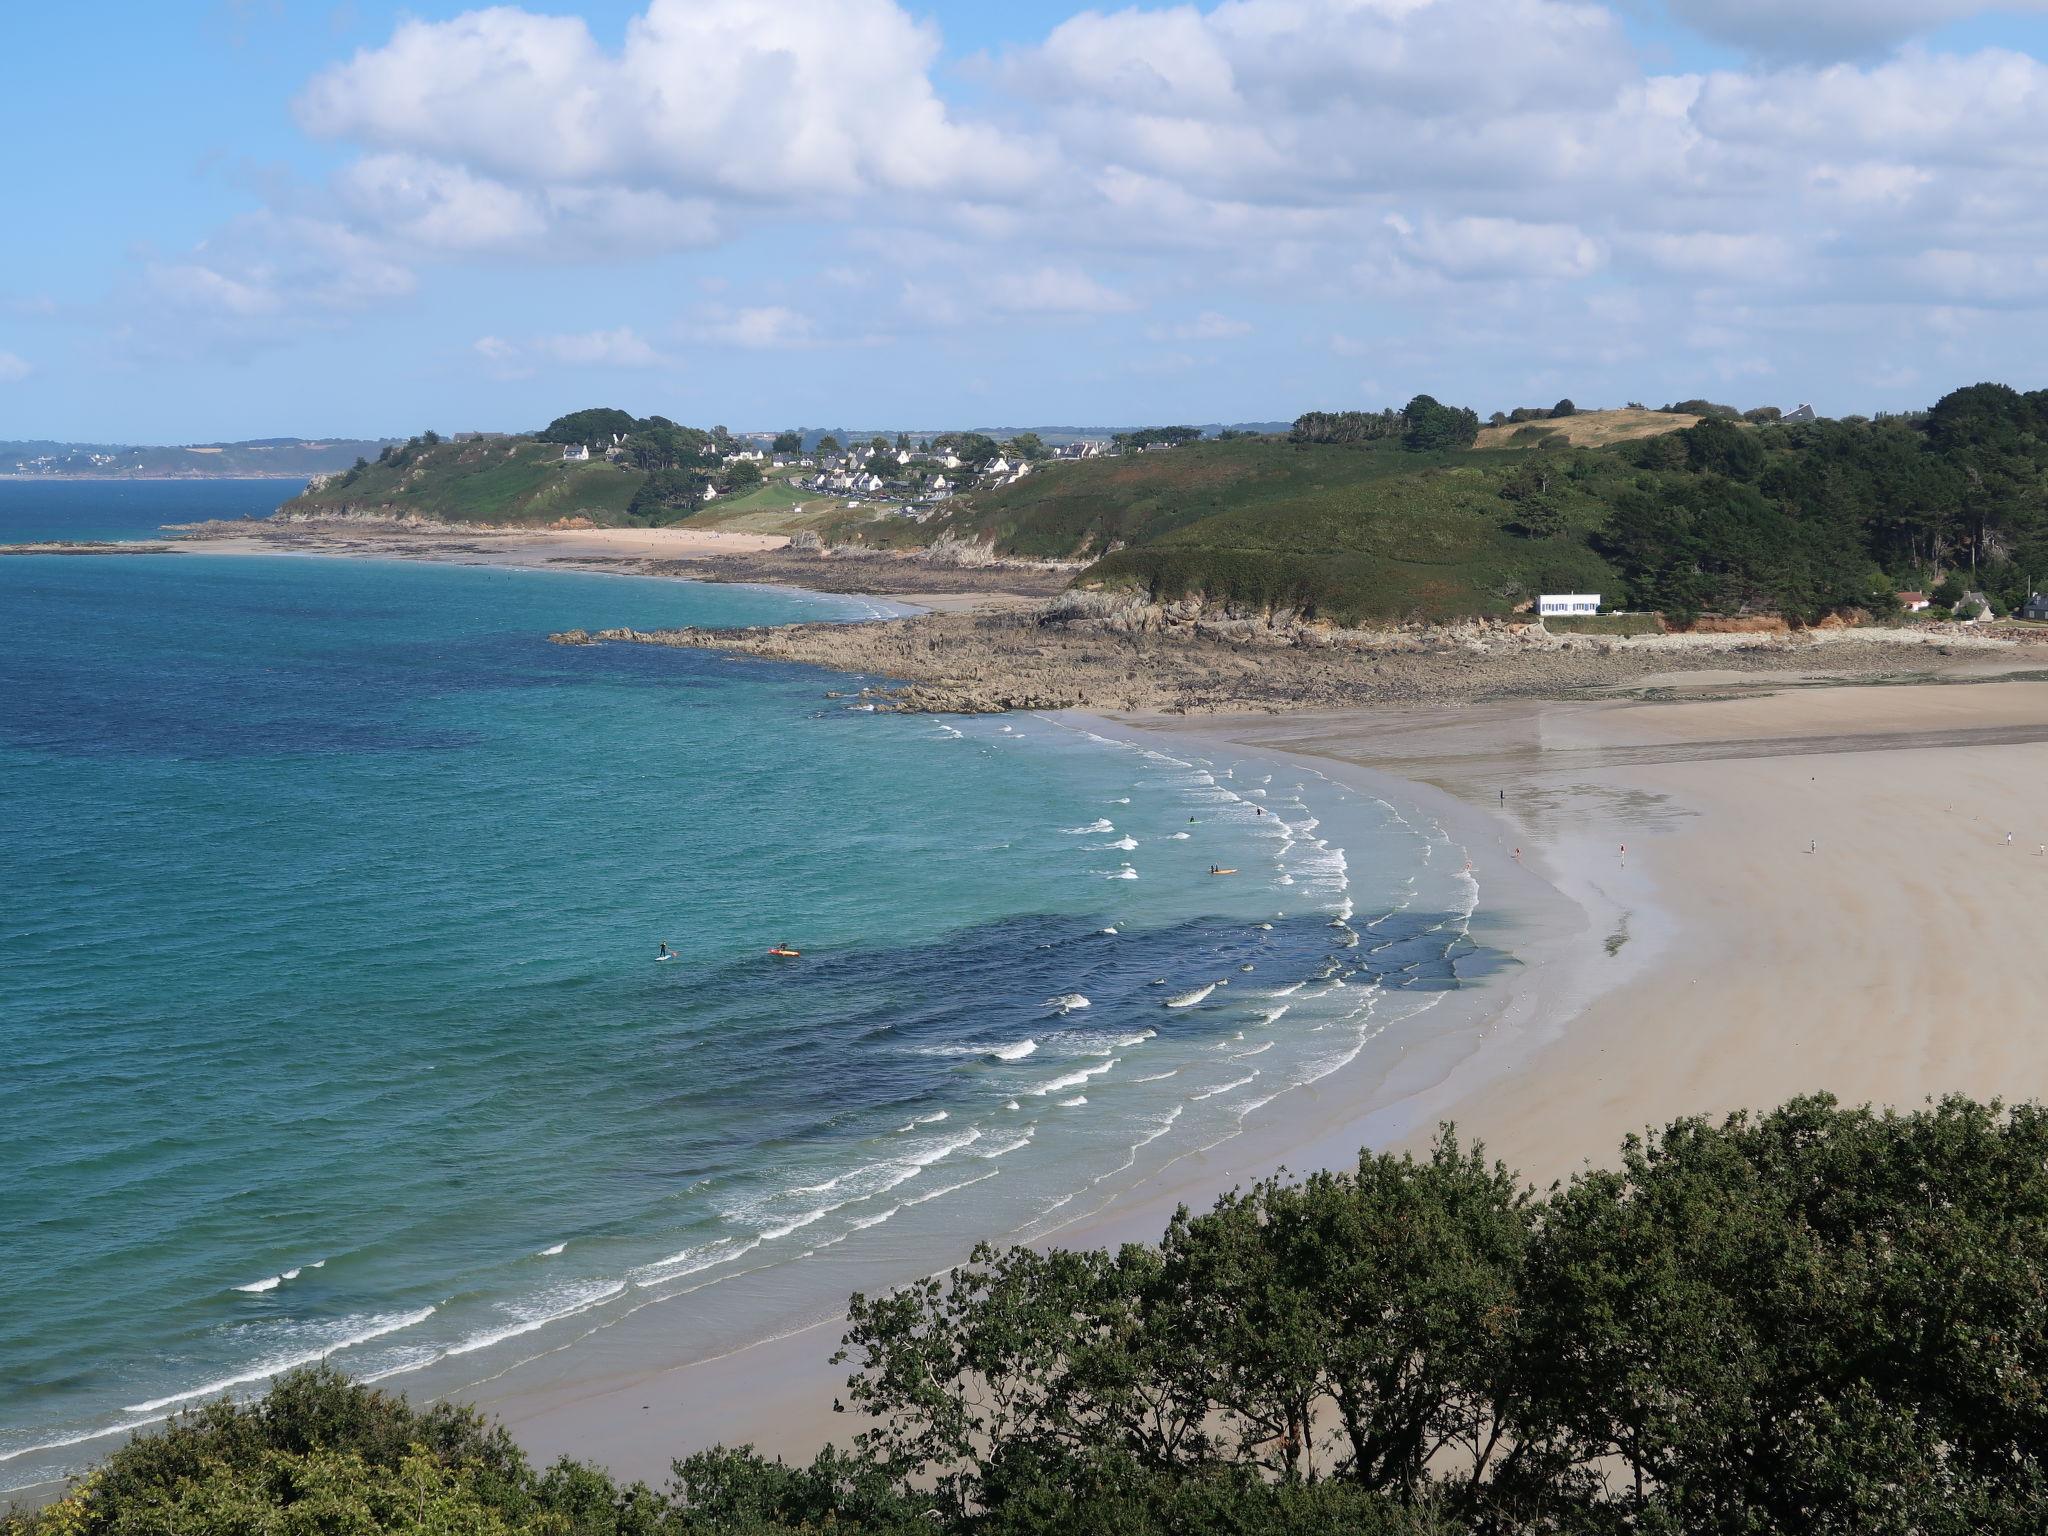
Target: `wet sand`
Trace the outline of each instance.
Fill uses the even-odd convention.
[[[1540,1185],[1612,1159],[1626,1134],[1682,1115],[1770,1105],[1811,1090],[1902,1107],[1948,1091],[2019,1099],[2048,1096],[2048,1033],[2032,1017],[2048,977],[2041,913],[2048,905],[2048,808],[2036,789],[2048,772],[2048,684],[2015,682],[1767,689],[1665,702],[1590,700],[1140,723],[1185,745],[1220,741],[1280,754],[1437,815],[1471,854],[1483,891],[1479,933],[1523,962],[1423,1019],[1415,1037],[1280,1099],[1240,1138],[1171,1166],[1050,1239],[1067,1246],[1155,1238],[1173,1209],[1272,1171],[1347,1164],[1361,1147],[1418,1147],[1448,1118]],[[829,1366],[837,1320],[701,1364],[662,1365],[657,1311],[641,1330],[542,1387],[510,1378],[472,1394],[536,1453],[592,1455],[628,1475],[662,1478],[669,1458],[708,1444],[750,1442],[797,1459],[858,1427],[830,1410],[847,1368]]]

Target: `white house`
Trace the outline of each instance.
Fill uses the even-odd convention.
[[[930,483],[930,489],[935,493],[942,493],[951,489],[951,482],[943,475],[938,475]]]
[[[985,475],[992,476],[1006,475],[1011,472],[1013,466],[1000,454],[986,465],[982,471]]]
[[[1538,611],[1541,616],[1593,615],[1598,613],[1601,605],[1600,594],[1545,594],[1539,597]]]
[[[566,462],[584,462],[589,460],[591,456],[587,445],[579,443],[564,447],[562,454],[562,460]]]
[[[1924,611],[1930,607],[1930,600],[1925,592],[1915,590],[1911,591],[1902,591],[1897,594],[1900,605],[1905,611],[1914,612]]]

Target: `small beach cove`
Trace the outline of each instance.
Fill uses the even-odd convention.
[[[333,686],[348,733],[298,751],[451,760],[491,739],[490,713],[419,728],[471,694],[530,695],[532,729],[575,739],[522,825],[545,826],[575,807],[553,866],[550,923],[662,866],[643,830],[649,804],[674,811],[707,781],[684,722],[662,703],[632,752],[613,753],[609,732],[675,693],[708,707],[736,685],[750,704],[782,699],[776,732],[829,732],[817,790],[772,789],[764,813],[794,819],[782,879],[803,880],[812,807],[848,805],[848,776],[876,742],[910,747],[906,788],[874,800],[866,843],[837,847],[824,863],[899,870],[967,857],[981,893],[995,869],[1064,871],[1087,895],[962,920],[958,896],[911,878],[945,919],[877,945],[876,905],[857,895],[843,907],[844,937],[793,911],[731,929],[733,951],[791,937],[824,969],[777,984],[775,1007],[803,1020],[852,1004],[848,1035],[912,1028],[913,1063],[894,1054],[872,1130],[829,1123],[787,1143],[857,1131],[876,1144],[861,1157],[765,1188],[729,1232],[710,1225],[684,1242],[551,1276],[647,1227],[534,1230],[516,1254],[541,1284],[502,1299],[489,1286],[392,1288],[331,1357],[417,1394],[451,1393],[484,1404],[539,1453],[597,1454],[630,1476],[712,1440],[749,1439],[792,1455],[851,1427],[831,1415],[833,1315],[851,1289],[870,1291],[960,1256],[976,1236],[1063,1244],[1155,1237],[1176,1202],[1195,1204],[1284,1165],[1297,1171],[1349,1161],[1359,1145],[1413,1145],[1451,1116],[1539,1181],[1609,1155],[1620,1135],[1671,1115],[1850,1084],[1846,1091],[1896,1102],[1913,1081],[2031,1097],[2043,1067],[2010,1024],[2037,978],[2023,964],[1968,978],[1871,938],[1940,916],[1934,946],[1961,952],[1974,932],[2024,951],[2025,910],[2002,892],[2033,865],[2023,786],[2045,764],[2039,684],[1822,687],[1819,679],[1685,673],[1658,683],[1656,699],[1515,700],[1447,708],[1117,721],[1077,714],[888,717],[825,696],[886,683],[777,661],[608,645],[546,648],[547,625],[599,619],[733,625],[872,615],[874,603],[744,586],[700,587],[567,571],[555,563],[207,558],[42,562],[78,570],[86,612],[112,612],[159,571],[214,603],[281,583],[258,602],[268,621],[354,623],[350,588],[408,693],[430,706],[397,733],[333,658],[292,657],[291,687],[245,699],[257,707],[255,735],[237,737],[230,711],[195,745],[214,762],[262,759],[295,700]],[[1452,918],[1467,923],[1471,984],[1368,1019],[1372,1032],[1326,1073],[1286,1087],[1290,1032],[1317,1029],[1297,992],[1263,1035],[1248,1027],[1253,991],[1279,991],[1296,965],[1314,989],[1385,982],[1367,972],[1311,979],[1370,943],[1404,892],[1370,882],[1393,868],[1424,870],[1413,942]],[[346,1270],[336,1245],[284,1249],[216,1277],[227,1305],[284,1328],[250,1366],[123,1393],[121,1423],[149,1419],[194,1400],[188,1388],[331,1348],[321,1303]],[[622,1083],[658,1117],[689,1101],[702,1052],[666,1051],[643,1081],[599,1048],[575,1102],[610,1113]],[[1914,849],[1981,835],[1999,880],[1945,906]],[[415,657],[403,618],[472,584],[497,656],[456,634],[431,636]],[[987,808],[1009,805],[1027,763],[1034,794],[1052,795],[1033,842],[986,826]],[[1272,861],[1343,853],[1354,948],[1306,869]],[[643,825],[606,835],[605,865],[590,862],[609,784]],[[1032,1162],[1064,1144],[1080,1177],[1029,1195]],[[625,1176],[650,1190],[678,1175],[667,1147]],[[955,785],[931,766],[968,752],[994,776]],[[91,757],[75,719],[35,750]],[[559,1040],[578,1040],[590,1014],[580,1004],[549,1013]],[[950,836],[903,819],[940,806],[962,811]],[[1813,1030],[1786,1036],[1768,1024],[1791,998]],[[2013,660],[1952,658],[1959,675],[1993,675]],[[163,739],[176,714],[138,714],[130,723]],[[1959,995],[1972,1027],[1931,1029]],[[604,1026],[619,1047],[635,1041],[631,1010]],[[1257,872],[1250,886],[1206,875],[1211,865]],[[1370,853],[1386,837],[1430,857]],[[1833,1011],[1840,996],[1866,996],[1854,1019]],[[525,1089],[528,1115],[559,1093]],[[392,952],[383,971],[433,962]]]
[[[9,1303],[36,1341],[8,1351],[22,1384],[0,1453],[17,1489],[215,1391],[249,1392],[287,1362],[314,1357],[421,1392],[582,1390],[626,1338],[637,1361],[700,1359],[834,1312],[849,1289],[904,1280],[961,1255],[973,1238],[1056,1232],[1192,1150],[1230,1141],[1409,1015],[1446,1016],[1447,983],[1497,962],[1461,932],[1473,896],[1437,830],[1251,753],[1194,755],[1112,739],[1076,718],[945,721],[871,714],[824,696],[846,682],[810,669],[623,648],[567,652],[540,639],[573,606],[648,622],[750,622],[870,611],[841,597],[413,563],[209,558],[14,560],[0,574],[39,641],[14,655],[11,685],[40,707],[11,721],[10,770],[53,807],[12,888],[38,893],[36,920],[9,938],[27,980],[10,1022],[42,1043],[13,1087],[51,1114],[67,1093],[95,1093],[106,1123],[135,1129],[106,1147],[38,1146],[9,1224],[36,1235],[35,1290]],[[120,911],[79,907],[66,871],[118,867]],[[804,959],[764,978],[761,951],[789,937]],[[738,1140],[774,1155],[720,1171]],[[78,1356],[106,1363],[83,1382],[55,1369]],[[629,1325],[564,1344],[648,1300]],[[674,943],[685,964],[653,963],[654,938]],[[131,1191],[173,1226],[139,1223]]]

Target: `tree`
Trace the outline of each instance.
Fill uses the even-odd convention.
[[[1297,418],[1290,429],[1289,441],[1299,444],[1356,444],[1394,438],[1400,434],[1402,427],[1400,417],[1390,410],[1378,412],[1308,412]]]
[[[704,505],[706,490],[712,485],[712,477],[701,468],[654,470],[636,491],[628,506],[628,514],[636,518],[653,522],[663,521],[675,514],[687,516]]]
[[[630,413],[613,408],[589,408],[556,418],[538,436],[540,441],[567,445],[609,443],[614,436],[623,436],[632,433],[639,424]]]
[[[719,491],[727,494],[744,492],[760,485],[765,477],[759,465],[751,460],[738,460],[724,467],[717,480]]]
[[[933,439],[934,448],[949,451],[969,465],[983,464],[998,456],[1001,450],[993,439],[982,433],[946,433]]]
[[[1738,480],[1755,480],[1763,468],[1764,450],[1755,435],[1724,419],[1710,417],[1677,434],[1685,446],[1689,463],[1695,470],[1726,475]]]
[[[1742,413],[1742,420],[1755,425],[1773,424],[1781,420],[1783,414],[1780,408],[1773,406],[1761,406]]]
[[[1427,394],[1418,394],[1402,411],[1404,426],[1402,445],[1410,451],[1447,451],[1471,446],[1477,437],[1478,419],[1475,411],[1443,405]]]
[[[798,431],[784,431],[777,434],[773,440],[772,452],[778,455],[799,455],[802,451],[802,433]]]
[[[898,431],[894,446],[899,456],[910,450],[910,440],[907,432]]]
[[[1006,453],[1017,458],[1027,460],[1041,460],[1047,458],[1051,451],[1037,432],[1024,432],[1011,439],[1005,446]]]
[[[1568,398],[1559,400],[1552,408],[1551,415],[1558,418],[1574,416],[1577,412],[1577,406]]]
[[[438,433],[430,428],[421,434],[419,440],[423,446],[430,447],[437,446],[442,440]]]
[[[695,468],[709,469],[717,463],[718,455],[711,438],[700,430],[678,426],[662,418],[649,418],[622,444],[622,455],[634,467],[652,471]]]
[[[1115,435],[1113,441],[1124,450],[1133,450],[1156,446],[1178,446],[1199,440],[1202,434],[1199,428],[1188,426],[1162,426],[1145,428]]]
[[[821,456],[837,454],[840,450],[841,446],[837,438],[830,434],[825,434],[819,441],[816,452]]]

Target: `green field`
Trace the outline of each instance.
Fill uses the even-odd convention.
[[[1569,513],[1559,536],[1530,540],[1509,530],[1514,510],[1498,494],[1504,477],[1527,456],[1519,449],[1416,455],[1392,446],[1304,446],[1258,439],[1203,443],[1118,459],[1048,466],[1014,485],[980,495],[938,524],[961,535],[992,538],[1004,552],[1037,557],[1096,558],[1079,584],[1133,585],[1164,601],[1194,595],[1247,608],[1295,608],[1336,622],[1507,613],[1543,590],[1603,590],[1615,575],[1584,543],[1605,512],[1591,497]]]
[[[400,462],[370,464],[348,485],[337,479],[286,504],[284,511],[295,513],[384,512],[458,523],[537,524],[567,517],[586,517],[604,526],[628,523],[627,507],[645,477],[641,472],[596,459],[583,463],[563,463],[559,446],[520,439],[491,439],[420,447]]]

